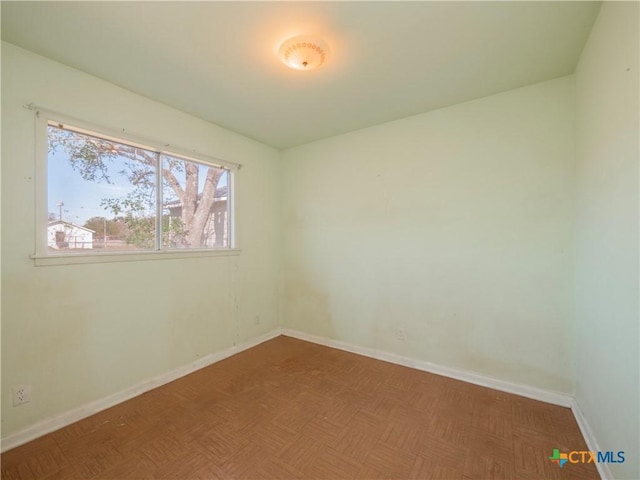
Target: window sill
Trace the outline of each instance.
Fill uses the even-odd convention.
[[[206,257],[237,256],[242,252],[239,248],[233,249],[207,250],[187,250],[139,252],[117,252],[85,254],[66,254],[34,255],[30,256],[36,266],[48,266],[103,263],[127,262],[138,261],[181,259]]]

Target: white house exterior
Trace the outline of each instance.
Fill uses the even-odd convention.
[[[47,233],[47,241],[48,247],[56,249],[93,249],[93,237],[95,232],[90,229],[64,221],[59,220],[50,222],[49,221]]]

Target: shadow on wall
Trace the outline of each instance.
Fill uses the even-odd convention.
[[[329,304],[329,294],[317,288],[311,283],[301,279],[303,275],[292,275],[287,279],[285,287],[285,305],[286,312],[285,317],[288,321],[288,327],[313,334],[329,338],[337,339]]]

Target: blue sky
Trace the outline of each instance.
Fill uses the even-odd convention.
[[[123,197],[135,189],[129,183],[126,177],[116,173],[124,167],[124,159],[119,158],[109,165],[108,174],[111,178],[112,184],[104,182],[93,182],[84,180],[79,173],[72,168],[67,155],[61,148],[54,154],[50,153],[48,159],[48,212],[54,213],[58,220],[60,209],[55,205],[60,201],[64,203],[62,210],[62,219],[82,226],[89,218],[97,216],[112,218],[112,213],[99,205],[103,198]]]

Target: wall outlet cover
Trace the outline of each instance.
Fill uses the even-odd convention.
[[[30,402],[32,390],[32,386],[24,384],[16,386],[12,389],[12,393],[13,407],[18,406]]]
[[[397,340],[404,341],[406,341],[407,337],[406,332],[404,328],[398,328],[396,332],[396,336]]]

